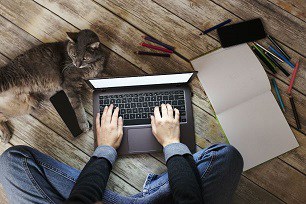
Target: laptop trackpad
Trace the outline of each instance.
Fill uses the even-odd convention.
[[[158,151],[162,150],[162,147],[158,142],[154,136],[151,128],[136,128],[134,129],[129,129],[128,132],[128,139],[129,151],[130,153],[141,152]]]

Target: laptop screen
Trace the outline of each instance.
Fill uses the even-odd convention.
[[[93,85],[94,88],[104,88],[125,87],[132,86],[153,85],[168,84],[183,83],[187,83],[192,76],[193,76],[194,72],[189,72],[191,73],[168,74],[164,75],[153,75],[147,76],[129,77],[118,78],[98,79],[93,79],[88,81]]]

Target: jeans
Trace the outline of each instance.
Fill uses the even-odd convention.
[[[67,199],[80,173],[80,171],[58,161],[32,148],[25,146],[15,146],[6,150],[0,157],[0,181],[5,191],[10,203],[61,203]],[[193,156],[200,174],[201,178],[203,192],[202,193],[205,203],[230,203],[235,190],[239,181],[243,166],[243,161],[239,152],[232,146],[225,144],[215,144],[194,154]],[[123,196],[106,189],[103,197],[103,203],[132,203],[136,204],[149,203],[172,203],[172,199],[167,172],[160,175],[149,174],[144,184],[143,191],[133,196]]]

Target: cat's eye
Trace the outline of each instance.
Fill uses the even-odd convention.
[[[86,60],[90,60],[90,58],[85,56],[84,56],[83,60],[88,61]]]

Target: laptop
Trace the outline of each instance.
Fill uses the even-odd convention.
[[[169,103],[180,111],[180,136],[181,142],[187,145],[192,152],[196,152],[194,123],[191,99],[192,94],[188,85],[197,72],[189,72],[183,73],[156,75],[151,75],[131,77],[108,78],[96,79],[91,79],[87,81],[90,87],[94,90],[93,95],[93,112],[95,116],[98,112],[102,113],[105,106],[112,104],[119,108],[119,116],[122,116],[124,125],[123,138],[120,146],[117,151],[119,155],[158,152],[162,151],[163,147],[157,141],[152,132],[150,115],[154,115],[154,107]]]

